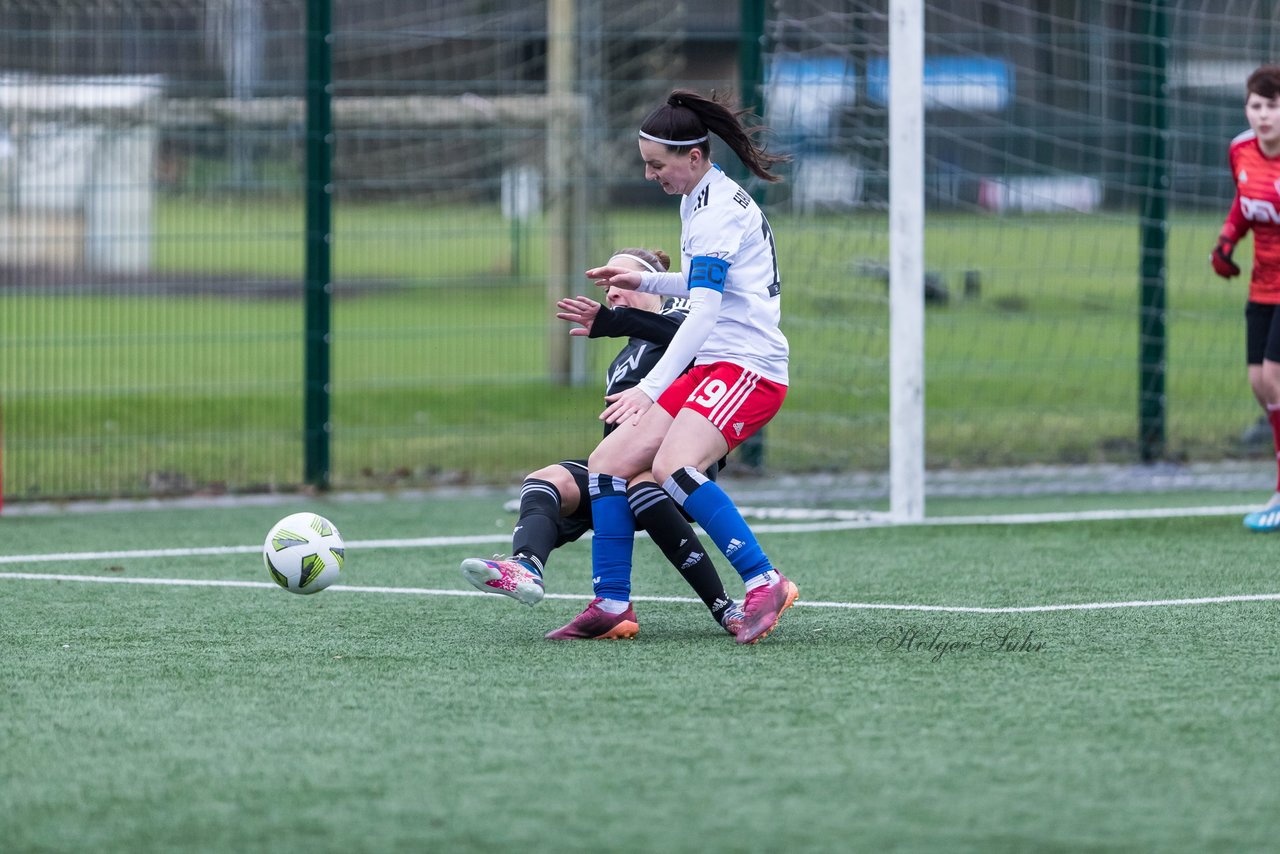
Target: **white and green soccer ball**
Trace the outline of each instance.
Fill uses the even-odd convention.
[[[343,540],[337,528],[326,518],[311,512],[300,512],[285,517],[275,524],[267,535],[263,550],[264,561],[270,577],[281,587],[293,593],[312,594],[325,589],[337,580],[344,562],[345,548]]]

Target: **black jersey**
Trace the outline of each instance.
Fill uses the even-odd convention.
[[[627,343],[611,363],[606,379],[606,394],[614,394],[635,386],[661,358],[680,325],[689,313],[689,301],[682,299],[668,299],[658,313],[624,306],[613,308],[602,307],[592,322],[589,338],[614,337],[628,337]],[[723,457],[708,469],[707,476],[714,480],[717,472],[725,467],[727,459]],[[608,435],[617,425],[605,424],[604,434]]]
[[[606,395],[611,395],[636,386],[661,358],[680,325],[688,314],[688,303],[683,300],[669,300],[659,312],[655,312],[627,307],[601,308],[593,321],[589,337],[627,337],[628,341],[615,358],[608,369],[606,380]],[[606,434],[615,426],[607,425]]]

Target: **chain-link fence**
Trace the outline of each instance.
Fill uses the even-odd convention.
[[[637,122],[675,86],[718,91],[759,110],[794,159],[783,186],[756,187],[779,239],[793,382],[786,408],[737,465],[789,472],[881,472],[887,467],[887,1],[781,0],[763,5],[353,0],[333,5],[333,58],[331,484],[351,488],[508,480],[556,458],[583,455],[595,444],[603,371],[616,349],[603,342],[571,342],[551,313],[551,296],[590,289],[578,272],[621,245],[679,248],[674,202],[644,181],[633,139]],[[303,481],[303,309],[308,65],[304,2],[216,0],[165,3],[13,0],[0,8],[0,395],[4,487],[9,499],[295,488]],[[926,6],[927,378],[927,462],[933,468],[1138,459],[1139,218],[1152,162],[1149,46],[1169,46],[1160,101],[1168,110],[1168,458],[1208,460],[1257,452],[1240,438],[1255,416],[1242,375],[1242,289],[1213,281],[1205,258],[1231,194],[1225,145],[1243,127],[1243,80],[1252,67],[1277,57],[1277,25],[1264,3],[928,2]]]

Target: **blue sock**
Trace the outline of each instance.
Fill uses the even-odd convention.
[[[688,467],[673,474],[663,486],[707,533],[729,560],[744,582],[771,570],[772,566],[753,533],[732,501],[720,487],[692,468]]]
[[[594,534],[592,540],[593,588],[595,597],[626,602],[630,601],[632,553],[635,531],[635,522],[627,499],[625,479],[603,474],[589,473],[589,485]]]

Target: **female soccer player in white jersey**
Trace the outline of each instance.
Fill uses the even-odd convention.
[[[467,558],[460,563],[463,576],[478,590],[505,595],[531,607],[543,599],[545,567],[553,550],[578,539],[593,528],[586,459],[573,459],[546,466],[528,475],[522,484],[518,518],[513,532],[511,558]],[[608,310],[592,299],[568,297],[557,302],[557,317],[577,326],[569,334],[593,337],[627,337],[627,341],[606,372],[605,396],[633,387],[656,365],[688,312],[682,301],[620,288],[607,289]],[[648,531],[653,541],[704,602],[717,622],[735,637],[741,625],[742,607],[730,599],[705,547],[671,497],[651,480],[641,480],[628,489],[627,498],[638,527]],[[625,247],[614,254],[606,263],[638,271],[667,271],[672,261],[662,250]],[[612,627],[617,637],[632,635],[639,627],[624,623]],[[604,436],[616,429],[615,425],[605,424]],[[713,477],[719,465],[707,470]]]
[[[1247,371],[1252,393],[1265,411],[1273,433],[1278,464],[1280,468],[1280,66],[1272,65],[1257,68],[1246,81],[1245,113],[1250,129],[1232,140],[1228,155],[1236,193],[1210,260],[1216,274],[1228,279],[1239,275],[1241,271],[1231,258],[1237,242],[1251,230],[1254,235],[1253,264],[1245,312]],[[1274,494],[1263,508],[1245,516],[1243,525],[1256,532],[1280,531],[1280,479]]]
[[[657,182],[669,195],[680,195],[682,272],[640,273],[612,265],[589,270],[586,275],[602,287],[614,286],[689,298],[691,311],[660,361],[637,386],[609,397],[600,419],[618,425],[588,458],[589,482],[595,531],[592,543],[594,599],[576,619],[546,637],[557,639],[616,637],[616,625],[637,623],[630,601],[631,556],[635,527],[626,499],[629,481],[648,471],[709,535],[742,578],[747,589],[737,643],[754,643],[768,634],[799,595],[795,585],[775,569],[731,499],[701,472],[766,424],[782,406],[788,384],[788,342],[780,330],[780,284],[774,240],[768,222],[750,195],[710,161],[710,133],[720,137],[756,177],[772,182],[780,179],[769,170],[787,158],[769,154],[753,140],[760,128],[746,128],[740,119],[747,114],[693,92],[677,90],[641,124],[638,143],[646,178]],[[694,368],[681,374],[692,359]]]

